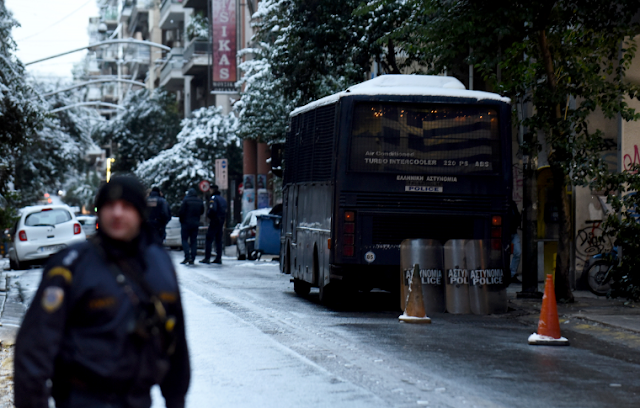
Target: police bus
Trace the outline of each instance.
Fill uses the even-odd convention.
[[[283,196],[283,216],[281,240],[281,271],[292,275],[296,294],[307,295],[312,287],[319,287],[321,301],[330,300],[345,288],[367,290],[375,287],[390,290],[399,290],[400,243],[407,238],[424,238],[440,240],[443,244],[450,239],[482,239],[491,242],[491,251],[498,251],[504,268],[507,263],[510,238],[507,216],[511,195],[511,132],[509,99],[492,93],[468,90],[455,78],[444,76],[384,75],[311,103],[292,112],[284,151]]]

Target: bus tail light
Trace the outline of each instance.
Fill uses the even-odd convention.
[[[502,232],[500,228],[495,228],[495,227],[491,229],[491,238],[501,238]]]
[[[331,247],[331,238],[328,238],[327,243],[327,249],[329,249],[330,251]]]
[[[493,217],[492,215],[492,226],[501,226],[502,224],[502,217],[498,215],[494,215]]]
[[[80,224],[76,223],[75,222],[73,230],[75,236],[76,235],[80,234],[82,230]]]
[[[491,249],[494,250],[500,251],[501,249],[501,239],[491,239]]]
[[[20,242],[21,241],[27,241],[27,236],[26,231],[22,230],[18,234]]]
[[[342,241],[342,252],[344,256],[354,256],[355,250],[354,246],[355,244],[355,217],[356,215],[354,211],[345,211],[344,216],[343,232]]]

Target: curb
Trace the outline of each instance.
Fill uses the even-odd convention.
[[[583,315],[572,315],[571,318],[583,320],[593,324],[597,324],[618,330],[622,330],[635,333],[640,335],[640,328],[623,327],[623,326],[617,324],[604,321],[603,320]]]
[[[0,273],[0,292],[7,292],[8,283],[7,282],[9,278],[8,275],[6,275],[2,273]],[[1,316],[1,312],[0,314]]]

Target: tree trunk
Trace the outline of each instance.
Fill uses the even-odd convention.
[[[554,184],[553,191],[556,197],[556,201],[559,206],[559,234],[558,251],[556,259],[555,288],[556,300],[564,302],[574,302],[574,298],[571,290],[570,277],[570,261],[571,239],[571,216],[569,195],[567,191],[566,175],[560,165],[551,165]]]
[[[556,261],[555,286],[555,294],[557,299],[566,302],[573,302],[574,298],[571,291],[570,278],[570,254],[571,232],[571,218],[569,198],[567,191],[567,175],[563,169],[558,163],[554,163],[554,157],[564,156],[562,152],[556,150],[550,155],[549,159],[554,181],[553,193],[559,205],[559,236],[558,251]],[[545,30],[539,31],[539,44],[541,54],[547,77],[547,81],[549,88],[553,93],[557,93],[557,79],[555,73],[553,61]],[[558,122],[562,120],[562,110],[559,102],[555,107],[555,118]]]
[[[388,50],[387,57],[388,65],[391,70],[392,71],[388,73],[395,74],[401,74],[401,73],[397,65],[396,57],[395,48],[393,41],[394,40],[389,39],[388,42]]]

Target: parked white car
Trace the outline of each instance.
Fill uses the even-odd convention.
[[[67,205],[39,205],[22,208],[19,212],[20,217],[12,229],[11,234],[13,246],[9,251],[11,269],[23,269],[34,263],[41,263],[57,252],[73,244],[82,242],[86,240],[86,235],[74,214]]]
[[[168,247],[172,249],[178,249],[182,248],[181,231],[181,226],[180,221],[178,217],[172,217],[168,224],[167,224],[165,228],[166,236],[164,242],[164,246]]]
[[[163,242],[164,246],[173,249],[182,249],[181,226],[180,222],[179,217],[173,217],[165,227],[166,236]],[[206,235],[208,227],[206,226],[200,226],[197,238],[197,248],[204,248],[205,245]]]
[[[89,215],[80,215],[76,217],[79,223],[80,223],[82,228],[85,233],[86,237],[88,238],[92,236],[97,233],[98,226],[98,220],[97,216]]]

